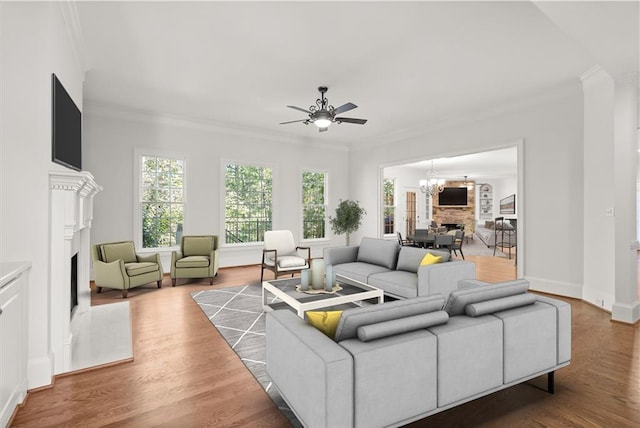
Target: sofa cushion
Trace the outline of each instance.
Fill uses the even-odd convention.
[[[190,256],[182,258],[176,261],[176,267],[179,268],[206,267],[210,266],[209,265],[209,257],[205,256]]]
[[[128,242],[123,242],[107,244],[102,244],[102,257],[104,262],[109,263],[113,262],[117,260],[122,259],[124,263],[130,263],[137,262],[134,245],[132,241],[126,241]]]
[[[132,263],[125,263],[125,268],[129,276],[134,276],[141,275],[146,273],[158,271],[158,264],[149,262],[143,262],[139,263],[136,262]]]
[[[278,267],[283,269],[292,268],[302,268],[307,267],[307,261],[305,258],[297,256],[278,256],[277,259],[278,263]],[[274,266],[275,262],[274,257],[270,256],[265,258],[265,264],[270,266]]]
[[[357,338],[357,329],[361,326],[390,320],[400,318],[441,310],[445,298],[440,295],[429,296],[405,300],[399,300],[387,303],[348,309],[343,312],[336,331],[335,341]]]
[[[183,246],[182,251],[184,256],[209,255],[212,250],[214,246],[214,240],[213,236],[189,236],[183,238]]]
[[[367,283],[371,275],[390,271],[387,268],[380,266],[367,263],[354,262],[352,263],[347,263],[336,265],[334,265],[334,269],[335,273],[361,282]]]
[[[426,249],[404,246],[400,250],[399,254],[398,259],[396,270],[400,270],[410,272],[417,273],[417,271],[421,261],[427,252]]]
[[[337,327],[343,311],[339,310],[340,311],[309,311],[305,312],[309,324],[321,331],[330,338],[334,339]]]
[[[444,310],[448,312],[450,316],[461,315],[465,313],[465,307],[470,304],[526,293],[529,287],[529,282],[524,280],[514,280],[510,281],[488,285],[456,290],[451,293],[448,298]]]
[[[481,302],[469,304],[465,307],[465,313],[470,316],[475,317],[492,313],[499,311],[507,310],[523,306],[534,304],[536,301],[536,295],[525,293],[496,299],[488,300]]]
[[[418,297],[418,276],[414,272],[400,271],[387,271],[371,275],[368,279],[368,284],[381,289],[387,294],[408,299]]]
[[[361,326],[357,328],[357,336],[360,341],[365,342],[399,334],[405,333],[429,327],[446,323],[449,318],[448,314],[444,311],[436,311],[434,312],[426,313],[372,324]]]
[[[397,241],[393,240],[387,240],[363,237],[359,247],[357,261],[385,267],[388,269],[395,269],[397,261],[399,249],[400,248]]]

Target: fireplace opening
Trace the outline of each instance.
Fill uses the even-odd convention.
[[[71,264],[70,287],[70,315],[72,316],[74,310],[78,304],[78,257],[78,252],[71,257]]]

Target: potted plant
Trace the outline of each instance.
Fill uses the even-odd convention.
[[[350,238],[350,234],[358,230],[363,216],[366,212],[359,204],[357,201],[347,200],[340,200],[335,212],[335,217],[328,216],[332,230],[336,235],[346,234],[346,245],[349,245]]]

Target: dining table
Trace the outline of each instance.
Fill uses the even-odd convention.
[[[406,237],[407,241],[410,241],[422,248],[433,247],[435,240],[435,234],[411,234]]]

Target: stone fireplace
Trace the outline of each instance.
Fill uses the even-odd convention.
[[[71,371],[71,353],[73,341],[72,327],[80,314],[90,309],[90,232],[93,213],[93,198],[102,188],[94,180],[92,175],[85,171],[78,172],[70,171],[49,171],[50,189],[50,276],[49,280],[50,292],[50,331],[51,349],[53,353],[54,374]],[[76,297],[72,296],[72,283],[75,279],[76,285]],[[72,301],[77,298],[77,306],[73,310]]]

